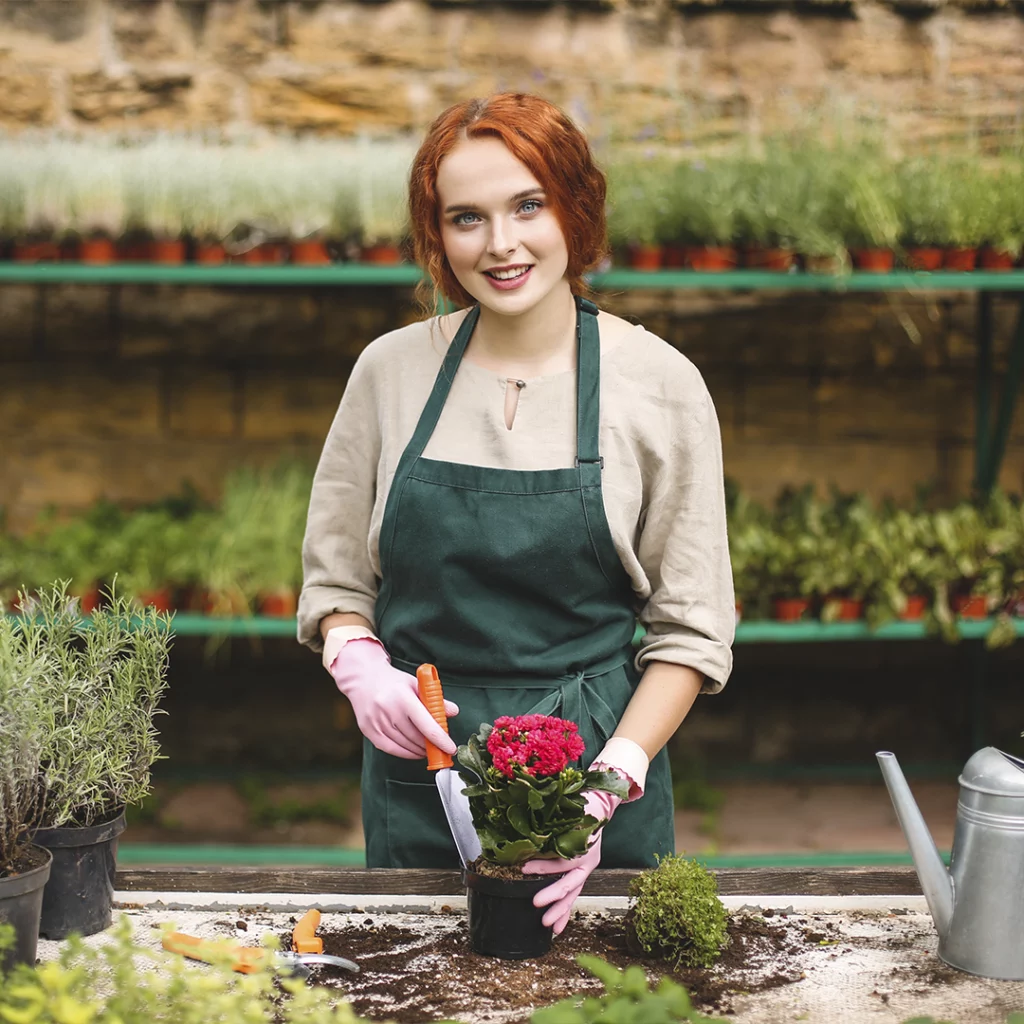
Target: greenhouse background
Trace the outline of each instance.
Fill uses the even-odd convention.
[[[447,103],[501,89],[533,90],[565,106],[588,132],[611,178],[612,261],[593,279],[603,306],[641,322],[690,356],[707,380],[722,422],[740,622],[734,677],[721,696],[700,701],[675,740],[679,847],[721,863],[904,863],[904,849],[872,753],[893,748],[916,778],[940,847],[951,840],[957,768],[972,749],[989,742],[1020,753],[1024,529],[1020,508],[1024,437],[1014,406],[1024,355],[1020,310],[1024,232],[1024,22],[1016,5],[974,2],[575,0],[553,3],[299,0],[8,0],[0,5],[0,506],[0,589],[13,610],[16,589],[67,576],[86,606],[110,578],[142,601],[175,610],[175,640],[154,796],[134,812],[120,860],[359,863],[358,736],[348,708],[311,654],[294,644],[294,596],[310,475],[354,359],[371,338],[416,318],[416,269],[404,261],[403,176],[421,131]]]

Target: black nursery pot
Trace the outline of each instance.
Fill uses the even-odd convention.
[[[470,949],[480,955],[513,960],[530,959],[550,951],[552,940],[552,928],[542,924],[542,917],[548,908],[535,907],[532,901],[535,894],[557,880],[562,875],[546,875],[518,880],[508,880],[484,876],[468,870],[466,876]]]
[[[0,878],[0,921],[12,926],[15,934],[13,946],[0,954],[0,975],[18,964],[35,965],[40,917],[44,888],[50,873],[52,860],[50,852],[37,846],[30,846],[26,859],[27,867],[18,874]]]
[[[85,936],[104,930],[111,924],[116,864],[117,841],[126,826],[124,810],[118,816],[106,822],[88,827],[66,827],[38,830],[32,841],[50,850],[54,857],[49,879],[44,890],[39,935],[50,940],[63,939],[73,932]]]

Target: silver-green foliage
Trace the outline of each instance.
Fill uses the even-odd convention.
[[[151,609],[142,610],[112,589],[108,606],[83,619],[65,581],[42,588],[34,598],[23,597],[22,614],[14,646],[26,663],[38,666],[39,699],[36,706],[44,736],[45,808],[43,827],[87,826],[100,822],[127,804],[139,802],[150,790],[150,768],[160,755],[154,720],[166,683],[166,672],[171,641],[170,618]]]
[[[728,914],[718,895],[717,883],[713,875],[697,861],[682,856],[670,855],[661,860],[656,868],[643,871],[630,882],[630,891],[632,919],[638,941],[646,951],[664,956],[679,965],[709,968],[718,958],[727,941]]]
[[[15,864],[42,812],[42,763],[44,748],[43,723],[38,712],[39,690],[42,684],[42,664],[40,659],[26,657],[14,619],[0,616],[0,877],[15,871]]]
[[[622,971],[598,957],[584,954],[577,957],[577,964],[604,983],[605,992],[598,996],[589,996],[581,1000],[570,998],[536,1011],[531,1017],[531,1024],[673,1024],[684,1021],[693,1024],[729,1024],[724,1018],[709,1018],[694,1009],[686,989],[664,976],[652,992],[642,967],[633,964]]]

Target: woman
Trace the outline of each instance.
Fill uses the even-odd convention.
[[[435,787],[423,763],[425,738],[451,753],[485,722],[504,714],[551,713],[577,722],[593,762],[619,772],[631,783],[627,800],[592,794],[587,810],[610,820],[586,854],[535,899],[558,934],[564,927],[576,896],[593,867],[646,867],[674,849],[671,784],[666,745],[700,692],[719,691],[730,673],[734,604],[726,531],[720,437],[713,405],[700,375],[684,356],[650,333],[590,304],[581,275],[605,254],[605,182],[581,133],[562,112],[537,96],[503,94],[455,105],[435,120],[411,167],[410,204],[415,256],[441,294],[463,309],[391,332],[371,343],[357,361],[327,439],[313,485],[303,556],[305,579],[299,607],[299,641],[324,652],[324,665],[351,702],[364,739],[363,814],[368,866],[444,867],[458,862]],[[416,700],[414,671],[423,661],[436,664],[449,702],[450,740]],[[534,860],[525,872],[565,871],[566,863]],[[637,614],[647,629],[638,653],[631,646]]]

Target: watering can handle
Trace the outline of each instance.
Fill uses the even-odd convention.
[[[421,664],[417,670],[417,686],[419,698],[438,725],[448,732],[448,726],[441,683],[435,666],[431,664]],[[452,757],[426,740],[427,766],[428,770],[435,770],[453,767]]]

